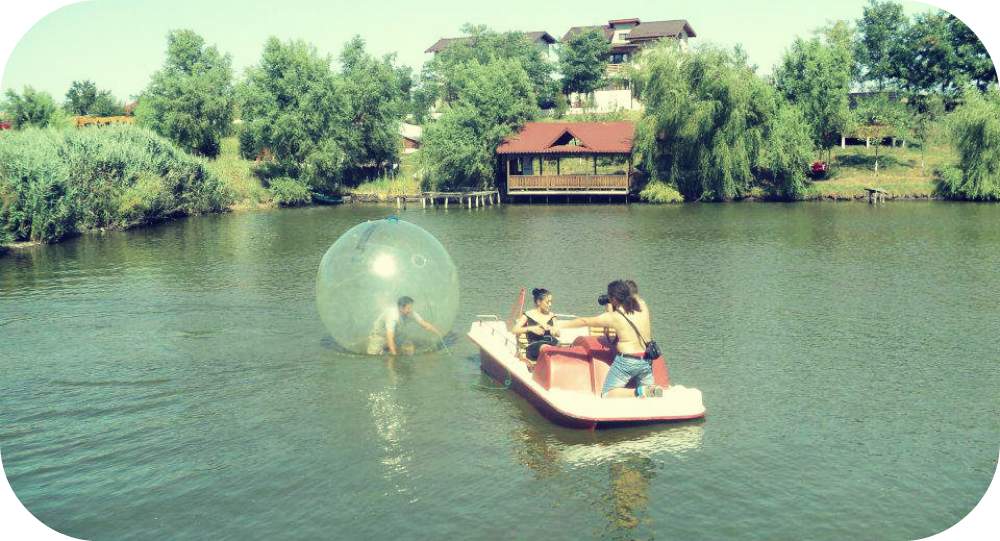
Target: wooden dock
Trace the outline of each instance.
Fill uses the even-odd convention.
[[[868,187],[864,189],[867,193],[867,197],[869,204],[873,204],[884,203],[889,193],[879,188]]]
[[[422,208],[429,208],[441,207],[448,209],[450,203],[454,202],[460,207],[464,206],[470,209],[501,204],[499,190],[486,190],[484,191],[452,192],[423,192],[419,194],[399,195],[394,197],[396,207],[400,209],[406,209],[407,203],[419,201]]]

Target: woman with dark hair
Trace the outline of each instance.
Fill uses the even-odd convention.
[[[615,330],[617,338],[617,353],[603,386],[601,395],[614,397],[633,396],[647,397],[662,396],[663,390],[654,384],[651,363],[653,359],[645,359],[646,344],[653,340],[652,336],[649,311],[643,310],[633,291],[637,291],[637,287],[630,287],[625,281],[617,280],[607,284],[607,295],[611,310],[593,317],[581,318],[560,324],[564,328],[589,327],[599,327]],[[634,378],[638,381],[634,392],[626,387]]]
[[[547,289],[537,288],[532,290],[535,309],[524,312],[515,323],[512,332],[516,335],[525,334],[528,342],[525,352],[525,356],[522,360],[528,365],[529,369],[533,368],[543,345],[557,345],[559,332],[555,324],[555,314],[551,311],[552,303],[552,295]]]

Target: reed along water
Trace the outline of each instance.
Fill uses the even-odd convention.
[[[315,310],[314,286],[319,259],[340,234],[360,222],[394,213],[388,206],[344,206],[198,217],[139,231],[85,235],[61,244],[13,251],[0,258],[0,449],[7,478],[21,501],[43,522],[68,535],[88,539],[452,538],[917,539],[942,531],[964,517],[982,497],[994,474],[1000,441],[1000,205],[902,202],[875,207],[859,203],[742,204],[667,206],[502,206],[498,208],[405,210],[400,216],[425,228],[443,242],[459,269],[462,301],[450,351],[396,359],[347,356],[334,348]],[[520,286],[549,288],[557,312],[591,316],[608,280],[632,277],[651,308],[656,339],[664,350],[673,382],[701,389],[708,412],[706,421],[589,432],[554,427],[518,396],[480,374],[477,349],[463,337],[476,314],[509,315]]]

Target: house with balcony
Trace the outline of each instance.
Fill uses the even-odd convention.
[[[611,20],[605,25],[570,27],[560,42],[565,43],[581,33],[596,29],[602,32],[610,44],[610,49],[606,73],[607,83],[604,88],[595,91],[593,96],[570,95],[571,106],[578,107],[585,102],[592,100],[591,109],[601,113],[620,109],[636,110],[642,107],[633,97],[628,82],[625,78],[626,67],[643,48],[664,39],[676,39],[683,51],[688,48],[688,40],[697,36],[689,22],[683,19],[660,21],[649,21],[643,22],[637,18]]]

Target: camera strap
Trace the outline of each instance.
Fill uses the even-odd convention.
[[[643,344],[644,349],[649,342],[645,340],[641,333],[638,329],[636,325],[623,313],[625,312],[618,311],[623,317],[632,327],[635,331],[637,336]]]

